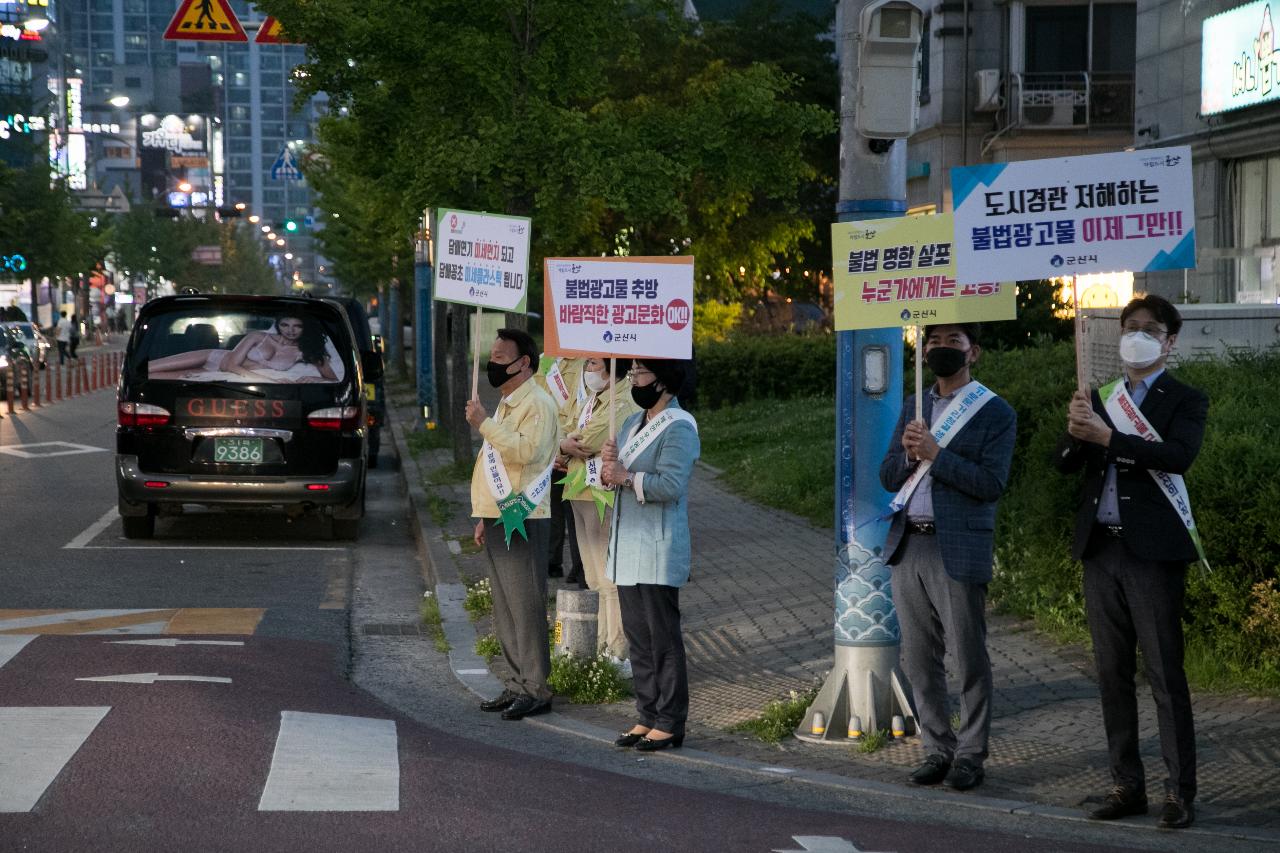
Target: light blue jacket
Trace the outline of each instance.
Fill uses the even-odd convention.
[[[691,550],[687,508],[688,488],[694,464],[700,454],[700,443],[695,424],[679,419],[665,429],[655,441],[632,461],[629,470],[638,475],[638,488],[618,490],[606,566],[607,575],[618,585],[652,584],[681,587],[690,576]],[[628,417],[618,432],[618,444],[623,447],[633,436],[644,415],[643,411]],[[668,408],[679,409],[678,402],[673,399]]]

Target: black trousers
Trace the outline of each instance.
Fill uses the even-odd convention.
[[[548,570],[563,568],[564,547],[567,538],[570,547],[571,567],[568,577],[579,580],[583,579],[583,566],[576,537],[573,511],[563,499],[563,485],[554,482],[559,475],[553,474],[551,490],[551,522],[550,545],[548,555]]]
[[[689,696],[685,652],[680,624],[679,588],[652,584],[639,584],[628,586],[617,586],[624,632],[629,645],[639,724],[674,734],[683,734],[688,714]]]
[[[1097,671],[1112,774],[1116,784],[1145,791],[1144,769],[1139,754],[1139,722],[1135,682],[1136,650],[1140,647],[1156,707],[1162,755],[1168,774],[1164,789],[1189,801],[1196,795],[1196,749],[1190,695],[1183,666],[1184,644],[1182,625],[1186,564],[1144,560],[1132,554],[1120,539],[1095,534],[1084,560],[1084,594]]]

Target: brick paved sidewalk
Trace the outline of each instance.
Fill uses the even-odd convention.
[[[897,783],[924,757],[918,738],[905,738],[869,755],[848,746],[820,746],[789,739],[774,747],[724,729],[758,714],[769,701],[820,683],[832,663],[833,534],[794,516],[748,502],[721,488],[711,470],[700,467],[693,478],[689,507],[694,552],[692,580],[680,593],[692,691],[688,739],[700,749],[769,764]],[[1078,807],[1087,796],[1102,795],[1110,786],[1100,708],[1087,654],[1079,647],[1055,645],[1020,621],[995,614],[990,619],[989,646],[996,686],[992,740],[985,785],[961,796],[996,797],[1064,807]],[[1193,697],[1199,752],[1199,819],[1217,824],[1280,829],[1280,700],[1198,694]],[[1159,799],[1163,776],[1153,702],[1145,686],[1139,688],[1144,754],[1152,799]],[[633,720],[633,709],[627,702],[611,706],[578,706],[557,699],[558,712],[620,730]],[[444,535],[461,538],[469,529],[466,486],[433,488],[456,505]],[[456,554],[458,569],[473,577],[482,576],[484,555]]]

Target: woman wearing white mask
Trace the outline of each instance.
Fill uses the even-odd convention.
[[[564,469],[564,498],[572,507],[575,532],[588,587],[599,593],[597,650],[611,659],[629,677],[630,671],[629,655],[622,624],[617,588],[604,571],[612,519],[614,494],[601,480],[603,465],[600,454],[609,436],[610,364],[605,356],[586,359],[582,378],[589,395],[582,401],[573,401],[562,420],[566,436],[560,443],[558,466]],[[617,358],[613,369],[616,385],[613,394],[615,423],[620,425],[639,409],[632,399],[630,382],[625,376],[631,368],[631,359]]]

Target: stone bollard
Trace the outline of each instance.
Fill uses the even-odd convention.
[[[553,639],[553,654],[567,653],[584,658],[594,658],[597,653],[598,593],[594,591],[562,588],[556,592],[556,616]]]

